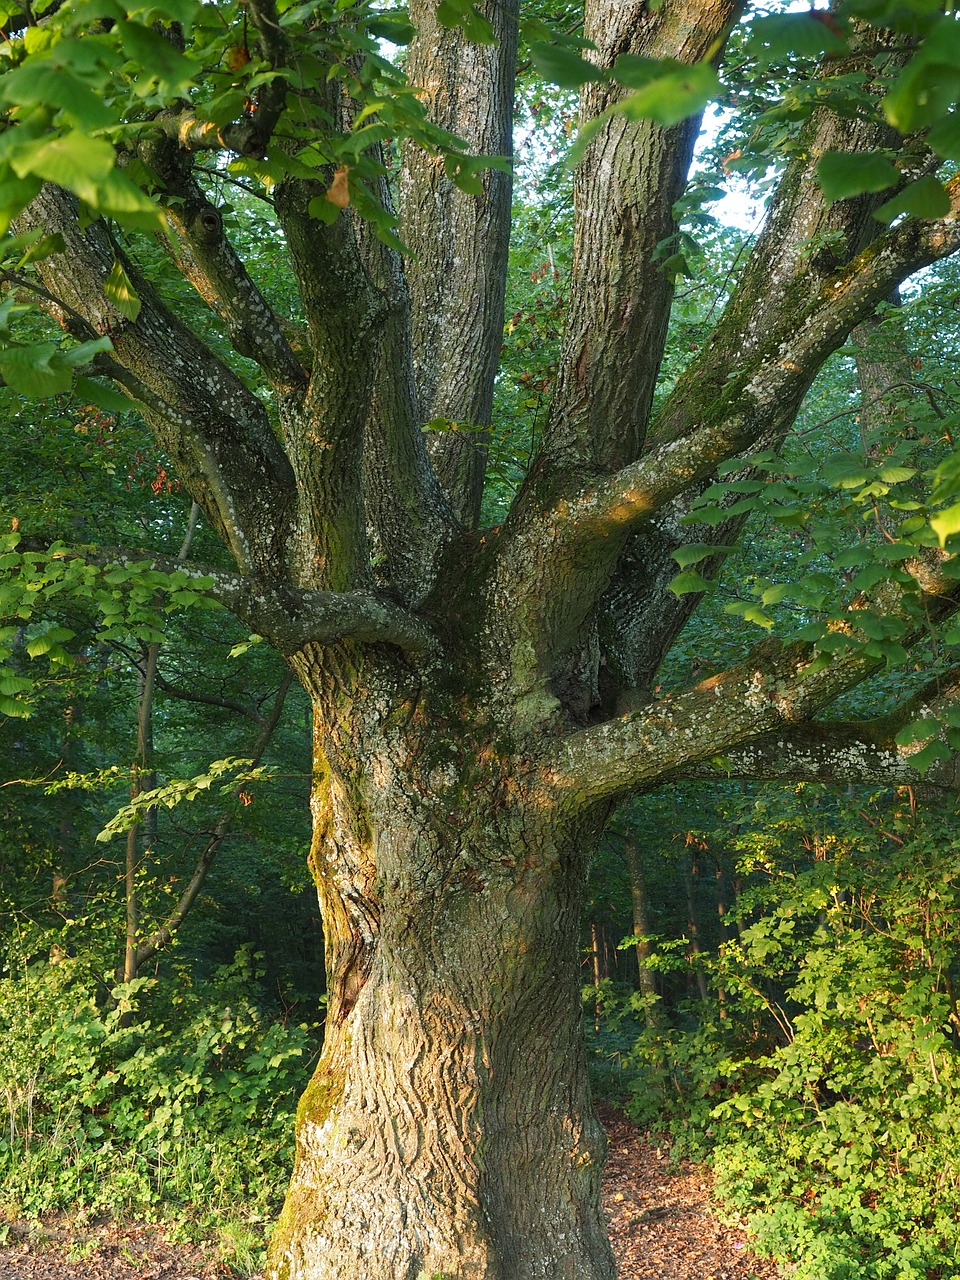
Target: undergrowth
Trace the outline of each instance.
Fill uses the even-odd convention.
[[[737,938],[699,961],[708,968],[712,999],[652,1011],[642,996],[606,988],[601,1030],[593,1048],[607,1059],[607,1081],[615,1062],[627,1110],[638,1123],[671,1136],[675,1153],[709,1159],[716,1174],[716,1196],[731,1218],[748,1222],[757,1251],[789,1264],[792,1280],[947,1280],[960,1274],[960,1048],[955,985],[960,977],[960,845],[949,828],[931,823],[873,844],[837,842],[827,858],[771,876],[743,897]],[[665,969],[690,963],[677,940],[661,944],[653,962]]]
[[[61,1210],[86,1220],[98,1215],[159,1221],[181,1239],[218,1240],[222,1259],[241,1275],[258,1269],[268,1224],[275,1218],[292,1166],[294,1112],[320,1041],[317,1026],[279,1022],[263,997],[255,958],[247,948],[205,981],[192,985],[186,970],[142,978],[105,992],[90,954],[69,955],[62,936],[31,931],[7,951],[7,971],[0,981],[0,1079],[4,1109],[0,1131],[0,1219],[29,1218]]]

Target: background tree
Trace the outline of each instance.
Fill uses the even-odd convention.
[[[949,465],[930,499],[900,455],[857,464],[856,498],[909,485],[909,537],[856,539],[860,573],[803,602],[809,618],[799,640],[761,644],[706,680],[657,697],[657,671],[752,509],[820,365],[901,281],[960,246],[957,182],[934,177],[941,158],[955,159],[956,20],[923,6],[852,3],[834,12],[758,20],[746,52],[762,85],[797,81],[778,105],[745,95],[754,154],[775,148],[779,177],[761,236],[733,268],[729,299],[704,343],[657,394],[677,271],[678,217],[703,106],[720,88],[715,68],[742,6],[668,0],[655,8],[587,0],[581,38],[558,39],[539,19],[523,24],[533,66],[582,90],[573,251],[562,343],[548,409],[522,485],[499,526],[479,529],[502,322],[519,4],[412,3],[408,20],[359,3],[200,5],[178,0],[135,11],[107,1],[9,17],[3,195],[20,239],[9,247],[2,375],[18,390],[56,392],[84,362],[130,396],[232,562],[178,566],[141,550],[47,551],[8,540],[16,608],[83,585],[103,609],[131,610],[97,585],[139,581],[144,611],[163,588],[182,601],[208,591],[281,652],[314,705],[313,870],[323,913],[329,1000],[323,1056],[300,1106],[295,1175],[271,1247],[270,1275],[287,1280],[449,1274],[470,1278],[613,1275],[597,1199],[603,1140],[590,1107],[577,1006],[579,913],[590,853],[613,806],[630,795],[681,777],[795,775],[866,781],[916,779],[918,761],[952,778],[937,711],[951,700],[948,675],[894,715],[862,725],[814,720],[822,709],[917,644],[954,608],[949,548],[956,512]],[[296,293],[270,289],[218,197],[227,177],[266,184],[266,226],[282,244]],[[62,346],[20,340],[11,329],[17,297],[36,299],[69,335]],[[377,42],[407,41],[412,93]],[[209,330],[189,323],[183,281],[210,306]],[[924,710],[925,757],[894,737]],[[401,259],[389,209],[396,185],[399,237],[413,252]],[[145,232],[168,228],[169,263]],[[723,465],[735,479],[701,493]],[[739,612],[764,621],[762,597]]]

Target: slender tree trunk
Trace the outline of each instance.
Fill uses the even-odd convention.
[[[122,973],[118,975],[124,984],[133,981],[137,975],[137,938],[139,919],[139,908],[136,879],[139,862],[139,841],[140,823],[130,827],[127,833],[125,852],[125,872],[124,881],[125,903],[125,940]],[[140,793],[139,776],[135,766],[133,780],[131,786],[131,800],[135,800]]]
[[[156,773],[154,767],[153,709],[157,682],[160,642],[153,642],[145,647],[144,665],[138,676],[137,721],[137,756],[131,780],[131,801],[156,788]],[[139,866],[141,832],[147,848],[155,848],[157,841],[157,810],[151,806],[144,815],[142,822],[135,823],[128,831],[125,858],[125,884],[126,926],[122,982],[127,983],[136,979],[142,958],[138,942],[139,910],[136,875]],[[195,500],[191,507],[184,536],[177,558],[179,563],[185,562],[189,553],[200,512],[199,506]],[[131,1015],[123,1015],[124,1021]]]
[[[270,1280],[411,1280],[442,1275],[464,1280],[532,1280],[536,1277],[611,1280],[615,1273],[597,1202],[604,1138],[591,1108],[580,1022],[580,917],[587,862],[597,825],[561,816],[537,789],[519,786],[489,729],[479,732],[457,713],[458,699],[412,700],[384,733],[390,675],[352,670],[355,654],[343,648],[334,662],[316,650],[300,673],[315,697],[315,833],[310,859],[323,912],[329,981],[328,1014],[322,1060],[299,1108],[296,1168],[281,1220],[271,1240]]]
[[[601,1015],[601,981],[602,975],[601,968],[600,945],[601,947],[600,931],[596,922],[591,922],[591,957],[594,993],[595,1030],[599,1032]]]
[[[684,869],[684,875],[688,920],[687,928],[690,940],[690,959],[701,1001],[706,1004],[709,999],[706,977],[699,964],[699,957],[701,952],[695,895],[695,879],[699,873],[698,864],[695,857],[687,862]]]
[[[66,922],[71,918],[68,888],[76,862],[76,834],[77,792],[71,789],[62,793],[59,800],[60,818],[58,825],[54,865],[52,869],[50,902],[54,912]],[[61,746],[61,765],[68,772],[75,768],[76,747],[79,712],[77,705],[72,704],[64,710]],[[65,959],[65,951],[57,941],[50,947],[50,963],[57,963]]]
[[[651,931],[650,925],[648,892],[644,868],[636,836],[632,831],[628,831],[624,840],[624,850],[630,881],[633,916],[633,931],[638,940],[635,947],[638,966],[638,988],[647,999],[644,1015],[648,1028],[657,1029],[662,1025],[661,1020],[655,974],[649,963],[652,950],[649,938]]]

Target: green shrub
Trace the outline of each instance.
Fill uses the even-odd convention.
[[[712,987],[724,1000],[680,1009],[676,1025],[641,1031],[628,1059],[632,1074],[630,1110],[640,1122],[667,1129],[689,1149],[709,1148],[717,1177],[717,1194],[737,1216],[747,1216],[760,1250],[793,1263],[795,1280],[928,1280],[960,1271],[960,1023],[955,996],[960,966],[960,847],[949,827],[930,822],[892,829],[893,837],[836,844],[831,857],[777,876],[752,895],[750,910],[761,913],[709,962]]]
[[[293,1116],[318,1043],[316,1026],[284,1025],[265,1014],[255,957],[246,948],[207,981],[191,987],[187,973],[145,978],[115,988],[108,999],[81,959],[64,957],[48,935],[21,941],[0,984],[0,1077],[6,1109],[0,1140],[0,1197],[30,1216],[57,1209],[171,1217],[199,1231],[210,1230],[220,1217],[227,1223],[225,1253],[249,1254],[249,1225],[268,1221],[288,1180],[293,1151]],[[236,1203],[245,1205],[245,1224],[236,1224]]]

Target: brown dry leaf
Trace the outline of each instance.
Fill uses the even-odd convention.
[[[331,184],[325,194],[327,200],[339,208],[347,208],[350,203],[350,198],[348,177],[350,169],[348,165],[341,165],[335,170]]]

